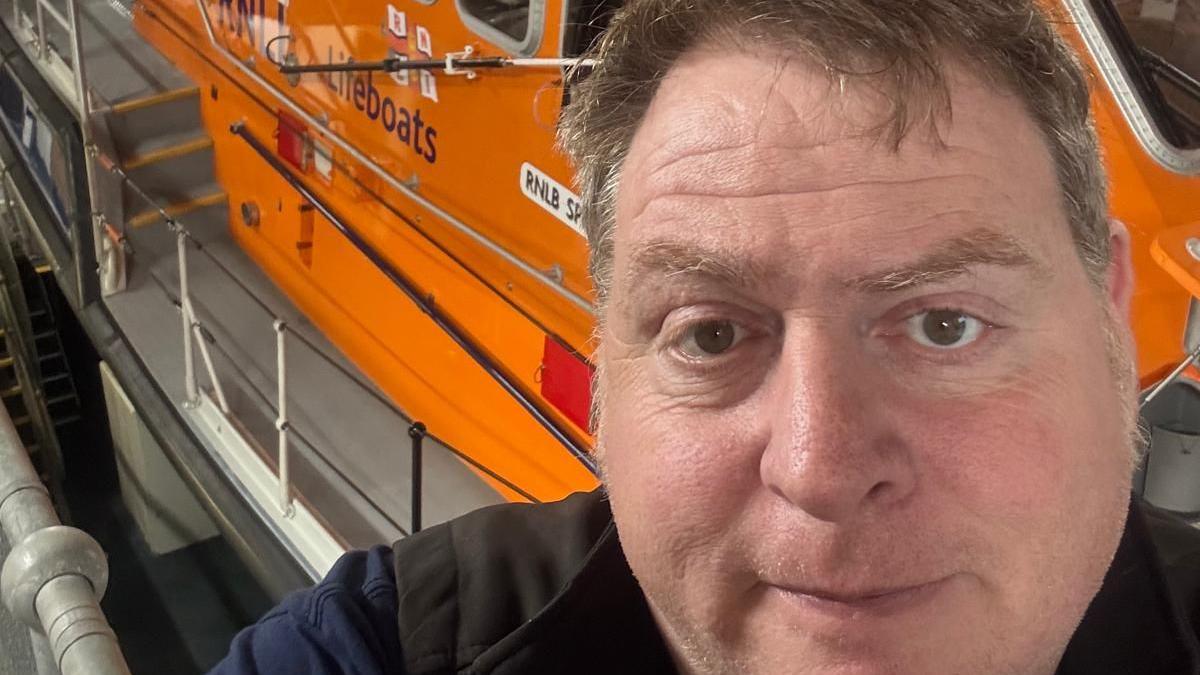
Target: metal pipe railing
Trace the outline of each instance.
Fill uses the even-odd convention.
[[[195,337],[195,342],[199,347],[210,381],[213,386],[216,395],[218,407],[223,414],[227,415],[231,414],[231,409],[223,387],[218,377],[205,339],[203,326],[189,310],[189,316],[192,322],[191,327]]]
[[[1186,175],[1200,174],[1200,148],[1183,149],[1175,145],[1175,139],[1168,137],[1169,131],[1162,128],[1152,111],[1158,107],[1147,96],[1140,80],[1144,79],[1130,59],[1136,59],[1135,46],[1112,2],[1096,2],[1092,0],[1062,0],[1072,21],[1095,64],[1098,73],[1113,95],[1125,120],[1145,152],[1156,162],[1167,170]]]
[[[35,13],[38,42],[37,46],[39,59],[45,59],[47,54],[47,42],[45,26],[45,20],[44,3],[39,0],[36,2]]]
[[[1179,379],[1185,370],[1200,358],[1200,346],[1189,353],[1169,374],[1142,397],[1139,403],[1139,409],[1144,408],[1169,386]]]
[[[13,616],[30,627],[40,675],[60,672],[64,675],[131,675],[116,638],[99,605],[107,584],[108,570],[104,553],[92,537],[77,528],[61,526],[45,488],[38,476],[6,410],[0,405],[0,525],[12,548],[0,571],[0,596]]]
[[[594,313],[594,307],[589,301],[561,285],[545,271],[540,270],[424,197],[396,177],[393,172],[381,166],[349,142],[330,129],[241,60],[217,39],[204,0],[195,0],[211,46],[235,67],[258,86],[268,92],[291,112],[304,121],[313,131],[332,143],[374,174],[390,187],[430,212],[481,246],[527,274],[577,307],[589,313]]]
[[[235,370],[262,402],[275,411],[278,436],[277,474],[278,506],[285,517],[293,516],[295,497],[291,488],[290,473],[291,434],[339,475],[368,503],[379,508],[332,463],[327,459],[322,451],[290,423],[287,414],[286,354],[285,335],[290,333],[326,363],[335,368],[381,404],[408,423],[412,420],[391,401],[356,377],[288,325],[275,311],[253,293],[243,280],[222,264],[181,222],[171,215],[111,159],[101,153],[96,156],[103,167],[121,179],[136,195],[157,212],[177,238],[177,256],[180,284],[179,304],[185,326],[190,325],[194,334],[184,341],[185,374],[193,345],[198,345],[222,413],[229,415],[231,411],[207,347],[204,326],[196,314],[190,297],[189,268],[185,245],[188,240],[270,317],[272,329],[276,333],[277,385],[273,399],[258,390],[242,371]],[[525,499],[537,503],[538,499],[514,483],[443,440],[427,432],[422,423],[423,437],[435,440],[450,453]],[[420,488],[424,476],[413,475],[416,521],[419,525],[423,495]],[[384,512],[383,517],[405,536],[408,532]],[[185,406],[198,399],[198,390],[186,395]],[[423,472],[421,460],[414,460],[414,470]],[[222,350],[226,359],[233,364],[233,358]]]

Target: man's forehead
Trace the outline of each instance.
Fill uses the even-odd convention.
[[[729,158],[732,151],[754,147],[784,146],[797,151],[821,145],[840,132],[850,120],[835,111],[839,106],[836,86],[819,67],[802,59],[744,52],[720,53],[699,49],[684,56],[663,79],[633,143],[645,151],[631,153],[635,162],[625,169],[649,178],[685,159],[713,153]],[[859,117],[866,120],[868,108],[877,105],[867,96],[855,108]]]
[[[885,134],[890,128],[894,101],[880,90],[876,79],[833,75],[804,56],[777,53],[697,49],[683,56],[664,78],[635,135],[623,168],[623,179],[640,184],[639,196],[681,188],[680,181],[707,181],[719,189],[726,180],[746,181],[747,169],[756,170],[758,179],[785,179],[809,169],[813,177],[842,178],[837,173],[851,171],[864,178],[890,175],[896,156]],[[938,150],[961,148],[987,151],[986,143],[1004,137],[1033,144],[1048,161],[1048,153],[1034,122],[1016,97],[990,87],[968,65],[953,61],[947,64],[946,74],[955,110],[943,119],[914,119],[904,144]],[[844,146],[855,144],[873,149],[869,162],[846,162]],[[909,94],[909,114],[920,114],[922,93]],[[931,164],[940,160],[936,152],[910,153],[909,161],[923,153]],[[804,154],[805,164],[784,165]]]
[[[631,147],[617,198],[617,250],[628,265],[631,249],[679,238],[707,247],[760,251],[785,258],[805,251],[805,230],[822,230],[823,243],[839,238],[843,247],[861,247],[860,256],[923,242],[931,245],[956,232],[986,228],[1025,242],[1035,252],[1047,242],[1046,228],[1068,245],[1069,236],[1052,162],[1035,123],[1013,97],[986,91],[969,75],[951,77],[954,117],[942,138],[911,137],[898,150],[865,131],[881,119],[874,105],[880,99],[839,91],[822,70],[804,62],[749,54],[721,55],[699,52],[687,56],[664,82]],[[841,97],[837,107],[829,104],[829,97]]]

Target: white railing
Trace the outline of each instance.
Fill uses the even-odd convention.
[[[128,174],[109,158],[101,157],[101,163],[124,182],[141,199],[154,210],[176,236],[176,254],[179,279],[179,302],[181,326],[185,400],[182,404],[188,408],[198,407],[201,399],[196,369],[195,356],[198,349],[222,415],[231,415],[231,410],[204,335],[205,327],[195,311],[191,293],[188,248],[189,239],[200,246],[191,233],[159,203],[142,189]],[[279,500],[278,507],[282,516],[290,518],[295,513],[290,478],[290,445],[288,439],[289,424],[287,419],[286,322],[256,298],[257,302],[269,315],[276,345],[277,381],[275,407],[277,413],[278,449],[277,463]]]
[[[48,82],[65,100],[77,105],[78,90],[72,64],[79,60],[73,37],[79,33],[71,31],[74,0],[70,0],[66,15],[47,0],[12,0],[12,26],[15,36],[29,55],[44,67]],[[57,25],[68,39],[68,44],[57,46],[51,38],[52,29]]]
[[[406,529],[381,510],[381,514],[403,534],[421,529],[422,495],[422,466],[423,440],[430,439],[464,462],[530,501],[538,500],[514,483],[428,431],[423,423],[413,419],[389,400],[341,366],[301,334],[290,328],[288,323],[250,290],[247,285],[205,248],[178,219],[170,214],[109,158],[99,155],[100,165],[121,179],[137,197],[154,209],[176,237],[181,319],[185,394],[184,407],[194,409],[202,404],[203,398],[197,379],[195,352],[198,348],[220,412],[225,417],[232,415],[222,383],[208,348],[205,325],[195,312],[192,293],[189,249],[194,246],[264,312],[274,335],[276,362],[276,386],[273,400],[250,383],[245,373],[238,371],[253,392],[262,397],[263,403],[274,409],[278,451],[275,472],[276,516],[289,520],[297,515],[291,472],[292,439],[297,440],[325,462],[324,453],[293,424],[288,415],[288,384],[287,333],[291,334],[312,352],[409,425],[410,448],[412,453],[412,520]],[[360,490],[347,479],[351,489]],[[360,492],[364,500],[373,504],[370,499]]]

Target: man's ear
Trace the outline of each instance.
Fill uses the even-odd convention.
[[[1106,277],[1107,293],[1109,301],[1120,317],[1126,320],[1129,316],[1133,287],[1133,274],[1131,258],[1131,245],[1129,232],[1123,222],[1113,218],[1109,218],[1109,238],[1110,260]]]

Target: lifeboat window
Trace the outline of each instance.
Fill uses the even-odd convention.
[[[457,0],[457,6],[465,24],[483,37],[512,53],[529,56],[536,51],[540,42],[545,14],[545,0]]]
[[[1101,19],[1107,18],[1109,32],[1114,44],[1120,51],[1144,105],[1166,139],[1177,147],[1188,149],[1200,147],[1200,0],[1094,0]]]
[[[583,55],[598,41],[607,28],[614,13],[624,4],[625,0],[571,0],[566,14],[567,20],[562,33],[561,56],[565,58],[575,58]],[[579,81],[581,73],[567,83],[563,90],[562,107],[566,107],[570,101],[572,86]]]
[[[566,58],[572,58],[580,56],[593,46],[606,29],[614,12],[624,4],[624,0],[572,0],[568,12],[568,21],[563,33],[562,56]]]

